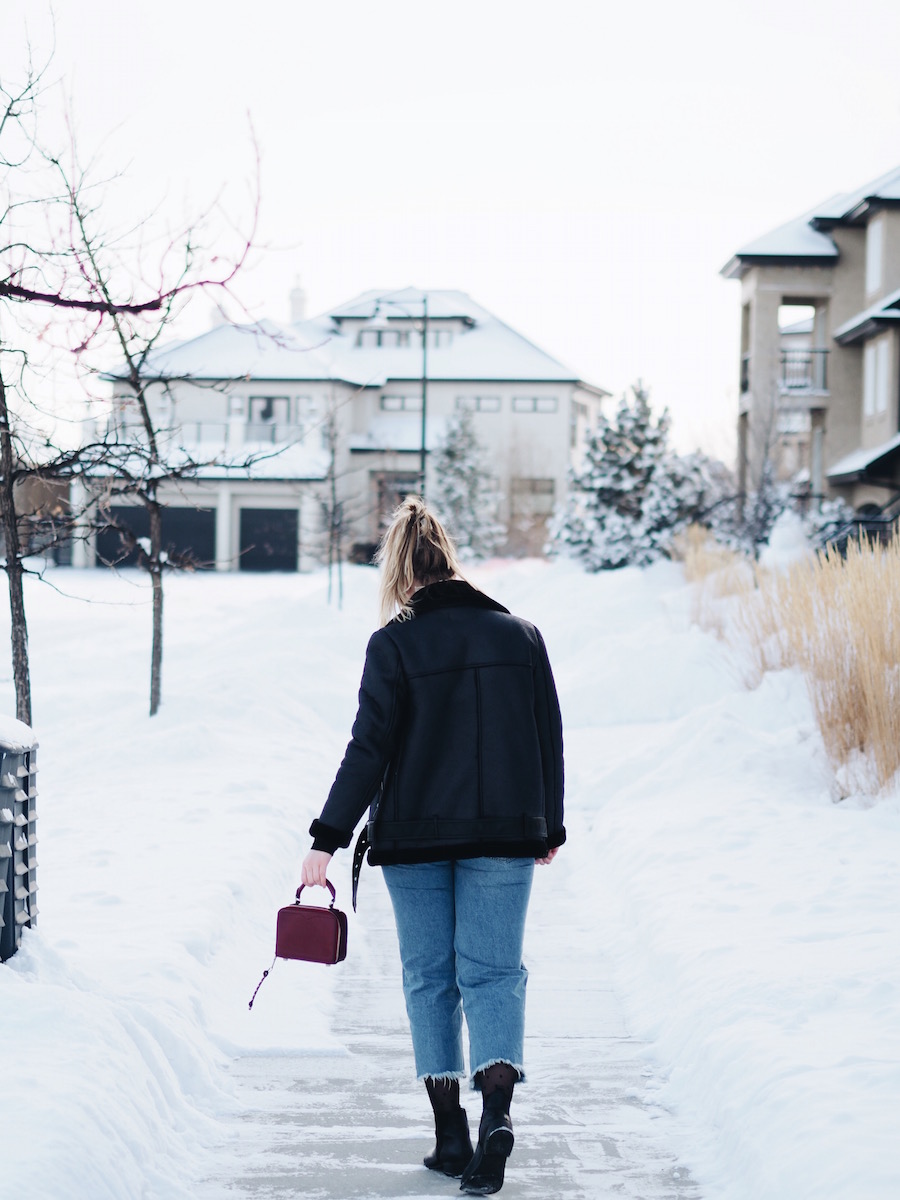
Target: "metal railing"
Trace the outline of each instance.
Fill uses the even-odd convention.
[[[827,535],[825,545],[835,547],[842,555],[846,553],[847,544],[852,540],[861,540],[877,544],[886,544],[891,542],[900,527],[900,495],[896,495],[878,511],[855,515],[850,521]]]
[[[288,424],[269,422],[249,422],[244,427],[244,441],[253,443],[278,444],[302,440],[303,426],[296,424]]]
[[[827,364],[829,351],[825,349],[806,349],[804,350],[783,350],[781,354],[781,373],[780,382],[782,390],[793,392],[827,392]]]
[[[20,946],[23,928],[36,925],[37,912],[36,847],[36,741],[27,742],[0,740],[0,962],[10,958]]]

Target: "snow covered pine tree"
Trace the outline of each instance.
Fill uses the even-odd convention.
[[[444,436],[438,442],[431,463],[432,482],[428,498],[447,525],[463,558],[485,558],[496,552],[505,540],[506,530],[497,518],[499,495],[496,482],[484,462],[484,453],[477,439],[471,412],[463,411],[449,420]]]
[[[669,417],[666,411],[654,419],[647,390],[639,380],[632,388],[632,401],[624,394],[613,418],[602,415],[586,435],[582,468],[572,473],[567,503],[554,523],[552,548],[581,560],[590,571],[613,569],[628,565],[645,566],[665,553],[673,537],[719,498],[721,473],[711,469],[714,465],[700,453],[681,457],[668,450]]]

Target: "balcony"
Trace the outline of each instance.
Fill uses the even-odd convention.
[[[827,362],[829,350],[824,349],[800,349],[796,350],[782,350],[781,357],[780,389],[782,393],[796,394],[801,393],[816,394],[827,393]]]
[[[281,444],[303,440],[304,428],[297,424],[287,424],[265,421],[258,422],[249,422],[243,425],[243,439],[245,443],[264,444]]]

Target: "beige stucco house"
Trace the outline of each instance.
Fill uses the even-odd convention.
[[[562,496],[586,426],[594,421],[608,392],[589,383],[460,291],[406,289],[390,292],[372,290],[311,320],[304,317],[296,292],[292,324],[220,325],[200,336],[156,352],[149,366],[159,381],[148,390],[154,421],[170,454],[184,452],[199,466],[194,477],[162,490],[164,537],[205,565],[220,569],[295,570],[322,556],[324,500],[331,494],[330,476],[346,527],[344,546],[366,561],[390,512],[407,492],[419,490],[424,461],[426,497],[433,483],[433,452],[453,416],[467,410],[497,486],[511,553],[540,552],[546,537],[547,519]],[[128,383],[112,374],[112,420],[125,439],[142,436]],[[118,535],[113,533],[78,551],[85,562],[115,557]],[[142,513],[131,512],[137,526]]]
[[[838,195],[739,250],[723,268],[723,276],[741,281],[740,403],[738,430],[738,469],[741,492],[756,488],[767,462],[779,479],[790,479],[813,498],[839,494],[858,509],[866,505],[884,506],[900,489],[900,167],[853,192]]]

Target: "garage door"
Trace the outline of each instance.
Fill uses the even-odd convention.
[[[161,512],[163,545],[168,554],[187,555],[196,568],[212,568],[215,558],[215,512],[208,510],[199,510],[188,507],[166,507]],[[97,565],[136,566],[136,555],[125,548],[117,530],[110,530],[97,535]],[[136,537],[149,537],[149,517],[146,509],[141,506],[114,506],[109,509],[111,517]]]
[[[240,509],[240,569],[247,571],[278,571],[293,572],[298,570],[298,513],[296,509]]]

